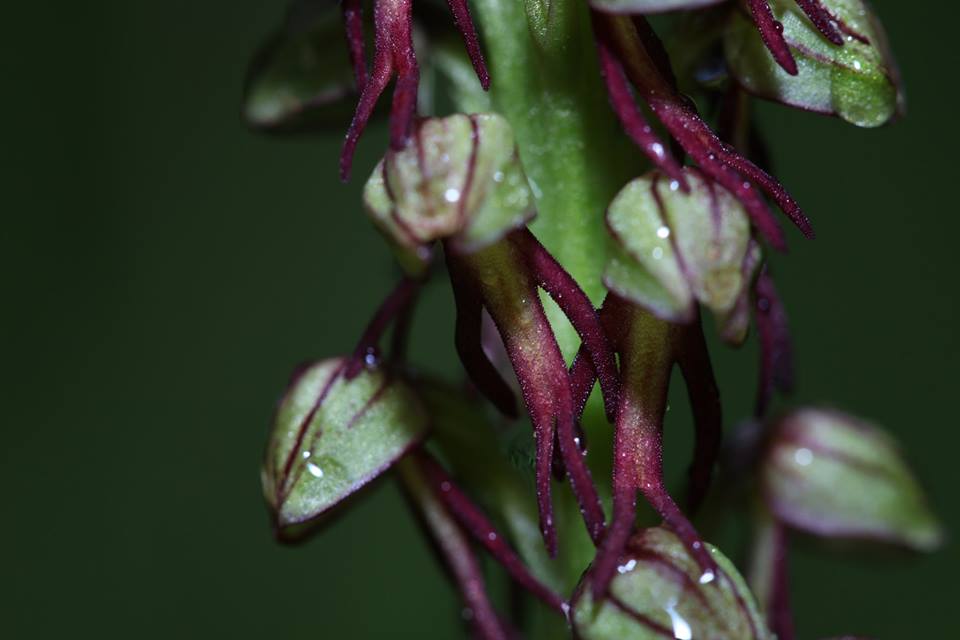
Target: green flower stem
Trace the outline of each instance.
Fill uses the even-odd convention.
[[[597,306],[606,294],[600,278],[607,254],[607,242],[602,213],[621,185],[639,173],[639,155],[630,145],[611,113],[599,72],[586,2],[564,0],[548,2],[509,0],[479,0],[472,5],[484,36],[484,50],[491,68],[493,108],[510,120],[520,149],[521,159],[535,193],[538,216],[531,227],[538,238],[578,283]],[[571,359],[579,343],[578,336],[554,304],[546,300],[547,311],[565,358]]]

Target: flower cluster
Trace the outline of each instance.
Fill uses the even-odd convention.
[[[903,110],[898,78],[878,22],[862,0],[589,0],[524,1],[478,0],[474,8],[490,47],[490,74],[466,0],[448,0],[452,21],[430,5],[414,9],[412,0],[372,0],[372,30],[366,28],[361,0],[299,0],[283,28],[254,58],[245,94],[245,116],[255,128],[286,133],[343,121],[356,100],[341,156],[341,177],[348,179],[357,143],[390,81],[389,147],[363,187],[364,209],[395,255],[401,275],[350,353],[298,369],[276,413],[261,474],[279,540],[300,539],[363,486],[393,470],[459,588],[473,633],[484,639],[521,637],[522,621],[499,614],[487,594],[476,548],[486,550],[521,588],[555,612],[578,638],[793,638],[786,577],[786,531],[796,529],[828,538],[868,538],[920,550],[936,548],[941,532],[895,447],[879,430],[835,411],[807,409],[771,416],[776,391],[790,391],[792,350],[784,308],[771,278],[768,251],[786,249],[786,235],[767,204],[768,198],[806,237],[814,234],[802,209],[770,172],[747,107],[753,95],[875,127]],[[418,294],[440,271],[449,278],[455,301],[455,344],[468,384],[452,386],[424,373],[408,359],[406,345]],[[761,348],[755,411],[723,452],[721,407],[702,319],[709,313],[719,339],[733,348],[743,344],[753,328]],[[748,585],[728,558],[704,540],[690,518],[698,507],[726,492],[725,504],[751,505],[756,533]],[[623,172],[616,158],[569,173],[562,167],[582,164],[575,154],[595,144],[588,122],[621,127],[637,173],[601,199],[606,209],[559,212],[545,191],[597,193],[610,172]],[[664,478],[663,435],[673,366],[681,372],[692,411],[695,440],[683,504],[674,499]],[[542,120],[567,122],[558,139],[544,140],[531,133]],[[647,17],[671,11],[670,37],[661,41]],[[510,421],[528,418],[531,445],[523,445]],[[639,496],[660,522],[640,521]],[[436,98],[437,88],[447,88],[455,112]],[[367,66],[367,31],[372,31],[374,55]],[[466,52],[449,45],[458,31]],[[598,108],[593,88],[607,93]]]

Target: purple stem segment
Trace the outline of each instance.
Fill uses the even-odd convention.
[[[793,379],[792,344],[785,310],[766,266],[763,266],[755,286],[755,319],[760,345],[760,356],[759,379],[755,412],[758,417],[764,416],[771,401],[775,388],[787,393],[792,389]]]
[[[482,570],[465,533],[446,508],[439,495],[431,488],[430,483],[414,457],[407,457],[398,463],[397,468],[410,501],[418,508],[420,519],[434,542],[437,550],[452,579],[459,589],[476,635],[481,640],[509,640],[511,636],[507,628],[500,619],[488,596]]]
[[[345,379],[350,380],[356,377],[361,371],[366,363],[366,358],[377,351],[377,345],[388,327],[395,320],[402,317],[415,301],[421,285],[420,281],[408,277],[404,277],[377,310],[364,331],[345,369]],[[394,331],[402,329],[399,327]]]
[[[358,92],[362,92],[367,80],[367,74],[365,54],[365,43],[362,16],[362,0],[342,0],[341,6],[348,45],[350,59],[354,72],[356,85]]]
[[[623,307],[619,312],[630,320],[623,337],[616,345],[620,354],[622,387],[614,437],[613,484],[613,517],[593,564],[592,586],[596,597],[604,597],[634,526],[638,490],[684,543],[702,570],[701,582],[709,582],[718,575],[717,567],[693,526],[667,492],[664,482],[662,460],[662,433],[670,374],[676,355],[673,345],[675,329],[649,314],[610,294],[605,306],[614,304]]]
[[[416,110],[419,73],[412,37],[412,0],[374,0],[375,51],[371,73],[362,87],[356,111],[347,133],[340,159],[341,180],[348,180],[357,143],[367,123],[380,96],[393,76],[397,77],[394,90],[390,122],[390,133],[391,147],[396,150],[402,149],[409,138]]]
[[[693,158],[708,175],[730,191],[742,202],[755,226],[774,247],[783,250],[787,246],[782,232],[753,183],[770,196],[790,219],[809,237],[814,236],[809,222],[797,204],[777,181],[723,142],[698,115],[692,103],[678,92],[659,70],[655,61],[637,31],[636,24],[642,24],[642,18],[631,19],[593,11],[596,36],[601,47],[606,46],[617,56],[626,75],[654,113],[687,154]],[[656,36],[651,31],[645,36],[648,42]]]
[[[471,17],[467,0],[446,0],[453,16],[456,27],[461,32],[470,59],[483,89],[489,91],[490,83],[490,78],[479,42],[477,32]]]
[[[564,612],[565,602],[559,595],[548,588],[533,576],[503,537],[493,526],[477,505],[461,490],[438,462],[423,449],[416,454],[418,464],[436,494],[465,530],[477,540],[504,568],[517,583],[550,607],[560,613]]]

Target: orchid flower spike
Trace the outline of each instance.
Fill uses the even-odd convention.
[[[536,444],[536,481],[542,533],[552,555],[557,545],[551,505],[551,467],[555,437],[559,440],[573,490],[578,498],[589,533],[597,541],[604,528],[604,514],[588,470],[576,444],[574,404],[565,362],[537,293],[541,288],[557,302],[582,338],[587,357],[598,374],[610,415],[615,411],[618,392],[618,374],[612,350],[592,305],[573,278],[560,266],[524,225],[534,216],[533,197],[519,161],[511,130],[505,119],[493,113],[422,120],[417,126],[410,147],[388,153],[364,189],[367,209],[408,270],[419,274],[425,269],[433,242],[442,241],[457,307],[456,347],[466,370],[479,389],[506,415],[515,415],[512,392],[483,351],[480,336],[481,311],[488,310],[505,345],[533,425]]]

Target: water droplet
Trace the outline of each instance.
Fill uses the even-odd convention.
[[[659,158],[664,158],[665,152],[663,145],[659,143],[654,143],[650,145],[650,149],[653,154]]]
[[[312,462],[308,462],[306,466],[309,473],[316,478],[322,478],[324,475],[322,468],[316,464]]]
[[[618,573],[623,574],[627,573],[631,571],[636,567],[637,563],[636,559],[631,559],[626,563],[617,567]]]
[[[699,581],[700,584],[709,584],[714,581],[716,577],[714,573],[710,570],[706,571],[700,576]]]
[[[455,203],[459,200],[461,195],[459,190],[454,188],[448,188],[444,193],[444,199],[449,203]]]
[[[668,238],[670,234],[670,230],[667,226],[662,226],[658,228],[656,233],[659,238],[664,239]]]
[[[487,536],[488,540],[492,542],[497,540],[497,534],[494,532],[489,532]]]
[[[662,259],[663,255],[663,249],[660,247],[655,247],[652,252],[652,257],[657,260]]]
[[[303,451],[302,454],[301,453],[303,459],[308,459],[312,455],[310,451],[308,449],[307,451]]]
[[[503,181],[505,177],[504,173],[501,171],[496,171],[493,176],[494,181],[499,183]]]
[[[679,189],[680,185],[678,181],[676,180],[672,180],[669,186],[671,191],[676,191]]]
[[[803,447],[805,448],[798,448],[794,454],[795,463],[801,466],[808,466],[813,460],[814,454],[810,449]]]
[[[672,601],[666,608],[667,613],[670,616],[673,634],[676,640],[692,640],[693,637],[692,630],[689,624],[675,609],[676,601]]]

